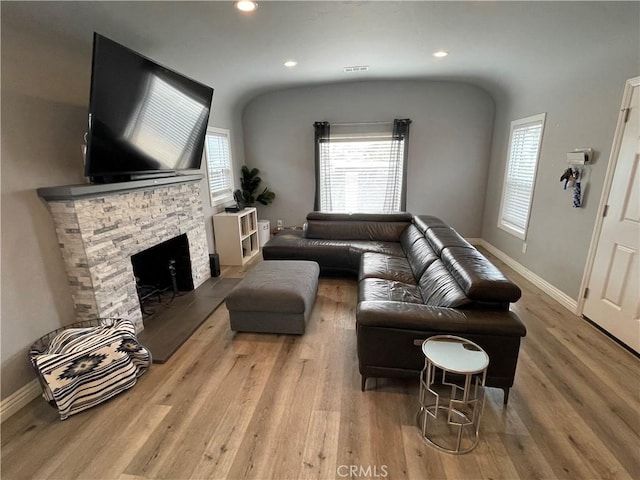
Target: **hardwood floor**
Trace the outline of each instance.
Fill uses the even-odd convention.
[[[455,456],[437,452],[423,443],[414,424],[417,405],[417,381],[370,380],[367,392],[361,392],[357,363],[355,333],[356,281],[340,279],[321,279],[316,305],[306,334],[302,337],[231,333],[225,306],[219,307],[165,365],[154,365],[131,390],[92,410],[58,421],[56,412],[39,398],[2,424],[2,479],[107,479],[138,480],[156,478],[191,479],[327,479],[354,478],[427,479],[640,479],[640,377],[639,360],[579,317],[574,316],[495,258],[491,259],[523,289],[523,298],[513,307],[529,329],[521,350],[516,381],[506,409],[502,406],[502,391],[489,388],[478,447],[467,455]],[[243,276],[240,270],[226,269],[225,277]]]

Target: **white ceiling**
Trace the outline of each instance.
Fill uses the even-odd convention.
[[[441,79],[465,81],[481,85],[495,96],[508,95],[511,89],[542,82],[558,82],[590,73],[620,51],[639,50],[639,2],[358,2],[262,1],[254,14],[243,14],[235,10],[230,2],[2,2],[3,88],[13,88],[78,104],[87,103],[92,34],[95,30],[161,63],[215,87],[215,100],[239,106],[258,93],[287,86],[372,79]],[[369,65],[369,72],[343,73],[343,66]],[[451,53],[446,59],[436,59],[431,54],[441,48]],[[282,65],[286,59],[296,59],[299,65],[289,70]],[[7,65],[19,65],[23,73],[7,71]],[[48,77],[44,87],[41,80],[44,74]]]

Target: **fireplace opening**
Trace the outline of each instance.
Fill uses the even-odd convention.
[[[186,234],[184,234],[164,242],[136,254],[131,257],[139,301],[142,313],[148,315],[155,313],[158,306],[165,305],[169,303],[183,292],[194,290],[188,241]]]

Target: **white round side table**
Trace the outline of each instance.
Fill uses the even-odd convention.
[[[475,343],[460,337],[449,335],[440,335],[431,337],[423,342],[422,349],[425,356],[425,365],[420,375],[420,385],[419,398],[420,408],[417,414],[417,423],[424,441],[428,444],[444,452],[456,454],[467,453],[477,446],[479,439],[479,427],[485,399],[484,387],[489,358],[485,351]]]

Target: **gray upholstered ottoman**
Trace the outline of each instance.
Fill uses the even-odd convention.
[[[319,266],[316,262],[292,260],[275,260],[261,262],[248,272],[246,276],[234,289],[226,299],[226,306],[229,311],[231,329],[235,331],[286,334],[303,334],[314,304],[318,285]]]

